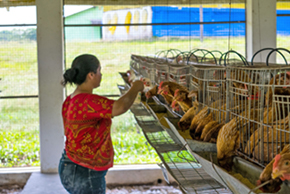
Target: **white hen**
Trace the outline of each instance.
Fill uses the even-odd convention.
[[[143,83],[144,84],[144,88],[143,92],[145,92],[145,93],[151,89],[153,88],[153,87],[152,83],[150,79],[145,77],[141,77],[140,79]]]
[[[134,70],[131,69],[126,72],[126,73],[128,77],[128,82],[131,84],[135,79],[136,81],[136,75],[134,71]]]

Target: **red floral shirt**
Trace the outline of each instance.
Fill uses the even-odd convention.
[[[71,98],[69,95],[63,103],[62,114],[66,139],[65,148],[67,155],[72,161],[82,166],[99,171],[106,170],[113,166],[113,162],[114,152],[110,134],[111,121],[112,115],[112,109],[114,101],[98,95],[82,93]]]

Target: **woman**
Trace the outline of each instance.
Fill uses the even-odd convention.
[[[113,166],[113,162],[114,152],[110,135],[111,119],[115,116],[121,115],[127,111],[133,103],[138,93],[144,89],[144,84],[140,81],[135,81],[128,92],[115,101],[92,93],[93,89],[99,87],[102,77],[101,70],[101,66],[96,56],[85,54],[75,58],[70,69],[66,70],[63,76],[63,83],[64,87],[67,83],[74,84],[77,86],[74,92],[69,96],[65,100],[62,107],[62,114],[66,139],[64,152],[60,160],[59,169],[59,173],[62,184],[69,193],[86,194],[94,193],[95,194],[105,194],[106,186],[105,177],[107,170]]]

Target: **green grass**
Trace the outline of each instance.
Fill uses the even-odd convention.
[[[100,87],[93,92],[101,95],[108,94],[114,94],[119,95],[119,91],[115,85],[124,83],[118,72],[124,72],[129,69],[130,54],[148,55],[152,55],[159,51],[174,48],[184,51],[200,48],[225,52],[231,49],[235,50],[245,56],[245,39],[240,37],[230,39],[221,37],[214,38],[204,38],[203,43],[198,39],[188,39],[166,38],[159,39],[155,38],[145,41],[109,42],[67,42],[65,46],[67,68],[69,68],[72,61],[76,56],[85,53],[95,54],[100,60],[102,67],[103,79]],[[38,98],[30,99],[0,99],[0,167],[25,166],[39,166],[39,125]],[[2,78],[0,84],[1,96],[32,95],[38,95],[37,54],[37,49],[36,42],[21,41],[23,42],[0,42],[0,78]],[[134,118],[130,112],[113,119],[112,134],[113,143],[115,148],[115,164],[159,163],[160,159],[154,150],[147,142],[143,134],[136,127]],[[289,49],[290,41],[289,37],[278,37],[277,42],[277,47],[283,47]],[[67,91],[68,95],[73,91],[74,87],[68,86]],[[174,153],[170,156],[179,161],[183,161]],[[290,59],[290,55],[286,55],[286,59]]]
[[[8,131],[13,130],[18,130],[33,131],[37,130],[38,132],[39,124],[38,103],[38,99],[36,98],[33,98],[29,99],[1,99],[0,108],[0,118],[1,122],[0,126],[0,130],[4,130]]]
[[[1,141],[0,148],[0,167],[4,167],[27,166],[40,166],[39,155],[40,146],[39,143],[39,132],[36,130],[25,131],[21,130],[6,130],[0,129],[0,143]]]
[[[155,151],[146,140],[143,134],[138,133],[134,132],[127,132],[125,133],[118,133],[112,134],[113,143],[115,150],[115,155],[114,159],[115,163],[122,164],[136,164],[145,163],[160,162],[160,160],[158,156]]]

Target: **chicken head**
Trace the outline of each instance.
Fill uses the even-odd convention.
[[[279,177],[282,181],[289,180],[290,180],[290,153],[289,153],[281,155],[279,154],[278,153],[275,157],[275,161],[273,165],[272,178],[273,179],[277,178]]]

